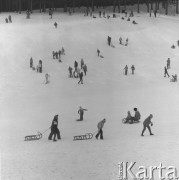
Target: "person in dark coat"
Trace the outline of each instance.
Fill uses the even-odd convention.
[[[167,61],[167,69],[170,69],[170,58],[168,58]]]
[[[58,24],[55,22],[54,25],[56,29],[58,25]]]
[[[108,44],[110,47],[111,43],[111,37],[109,35],[107,39],[108,40]]]
[[[10,23],[12,23],[12,19],[10,14],[8,18]]]
[[[42,73],[42,60],[39,60],[38,70],[40,70],[38,72]]]
[[[135,114],[133,118],[132,116],[131,123],[133,123],[134,121],[137,122],[139,121],[141,117],[140,113],[137,108],[134,108]]]
[[[154,15],[156,19],[157,11],[158,10],[154,10]]]
[[[99,11],[99,16],[101,19],[101,11]]]
[[[134,74],[135,67],[134,66],[134,65],[131,66],[132,74]]]
[[[33,66],[33,60],[31,56],[30,61],[30,68],[34,67]]]
[[[75,71],[77,71],[78,63],[79,62],[75,61],[74,64]]]
[[[102,131],[105,121],[106,123],[106,119],[104,118],[103,120],[98,123],[97,128],[98,128],[98,132],[95,137],[96,137],[97,140],[98,138],[99,135],[101,140],[103,139],[103,129]]]
[[[87,65],[86,64],[83,66],[83,70],[86,77],[87,68]]]
[[[169,75],[166,67],[165,65],[164,70],[164,77],[166,77],[166,74],[169,78],[171,76]]]
[[[5,22],[8,23],[8,18],[5,18]]]
[[[150,135],[154,135],[151,131],[151,129],[149,125],[153,126],[153,122],[152,124],[151,120],[153,117],[152,113],[151,115],[150,113],[149,117],[146,118],[143,123],[143,128],[141,136],[145,136],[142,134],[145,132],[146,128],[148,128]]]
[[[122,44],[122,37],[120,37],[119,40],[119,44],[123,45]]]
[[[81,60],[81,69],[83,69],[84,63],[83,57]]]
[[[101,50],[97,49],[98,58],[100,55],[100,51]]]
[[[73,69],[70,65],[68,69],[69,71],[69,77],[72,78],[73,76],[72,72],[73,70]]]
[[[81,84],[83,84],[83,73],[82,71],[79,75],[80,81],[79,79],[78,85],[81,81]]]
[[[128,71],[128,66],[126,65],[124,69],[125,71],[125,75],[127,75]]]
[[[87,109],[83,109],[82,107],[79,107],[78,114],[80,114],[80,118],[79,121],[82,121],[83,119],[84,111],[87,111]]]
[[[54,135],[53,141],[56,141],[56,135],[58,139],[61,139],[60,132],[58,128],[58,115],[55,115],[53,120],[52,123],[51,128],[51,132],[48,138],[50,140],[52,140],[52,136]]]
[[[53,59],[55,59],[56,53],[54,50],[52,53]]]

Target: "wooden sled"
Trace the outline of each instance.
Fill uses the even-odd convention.
[[[42,134],[39,132],[38,131],[37,135],[31,135],[25,136],[25,141],[38,140],[42,138]]]
[[[88,134],[75,136],[74,137],[73,141],[78,140],[88,140],[93,138],[93,134],[91,133],[86,133]]]

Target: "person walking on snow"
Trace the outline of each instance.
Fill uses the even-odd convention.
[[[51,132],[48,138],[50,140],[52,140],[52,136],[54,135],[53,141],[56,141],[56,135],[58,139],[61,139],[60,132],[58,128],[58,115],[55,115],[53,120],[52,123],[51,128]]]
[[[150,125],[153,126],[153,122],[152,124],[151,120],[153,117],[152,113],[151,115],[150,113],[149,117],[146,118],[143,123],[143,128],[141,136],[145,136],[142,134],[145,132],[146,128],[148,128],[150,135],[154,135],[151,131]]]
[[[98,138],[99,135],[101,140],[103,139],[103,129],[102,131],[105,121],[106,123],[106,119],[104,118],[103,120],[98,123],[97,128],[98,128],[98,132],[95,137],[96,137],[97,140]]]
[[[166,77],[166,74],[169,78],[171,76],[169,75],[166,67],[165,65],[164,70],[164,77]]]
[[[78,114],[80,114],[80,118],[79,121],[83,121],[84,110],[85,111],[87,111],[87,109],[83,109],[82,107],[79,107]]]
[[[81,84],[83,84],[83,73],[82,71],[79,75],[80,81],[79,79],[78,85],[81,81]]]

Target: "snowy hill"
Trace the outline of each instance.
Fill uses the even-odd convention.
[[[115,180],[118,176],[118,162],[129,162],[136,161],[137,165],[150,166],[158,166],[160,162],[167,166],[174,166],[179,169],[178,155],[179,151],[178,132],[179,102],[179,84],[170,82],[170,78],[163,78],[167,58],[171,58],[171,67],[169,74],[179,74],[179,46],[172,50],[170,45],[175,44],[179,38],[179,17],[169,17],[161,15],[157,18],[151,17],[144,13],[136,14],[131,20],[135,19],[138,24],[134,25],[130,22],[121,19],[122,13],[120,17],[107,19],[98,17],[95,19],[78,14],[71,16],[62,13],[54,14],[53,19],[49,19],[48,14],[33,13],[30,20],[26,19],[24,14],[11,14],[13,22],[6,24],[4,19],[9,15],[5,13],[0,15],[0,79],[1,85],[0,106],[1,168],[1,180],[27,180],[31,179],[36,180]],[[41,140],[25,142],[24,136],[34,134],[45,131],[50,125],[55,114],[59,114],[59,128],[63,139],[56,142],[46,140],[50,131],[46,132]],[[79,64],[82,57],[89,68],[83,85],[78,85],[78,79],[68,77],[68,66],[73,67],[75,59]],[[97,131],[97,123],[105,117],[107,121],[104,127],[104,141],[94,139],[85,141],[73,141],[73,136]],[[127,117],[127,110],[134,114],[133,107],[137,107],[141,114],[141,124],[122,124],[122,118]],[[155,135],[150,137],[147,129],[144,137],[140,137],[143,126],[142,121],[152,113],[154,117],[152,131]],[[36,67],[40,58],[43,62],[43,73],[38,73],[29,68],[29,63],[31,56]],[[52,51],[58,51],[63,46],[67,54],[62,57],[62,64],[52,58]],[[89,110],[84,113],[84,121],[77,123],[78,116],[77,112],[80,105]],[[136,67],[135,74],[131,75],[131,69],[128,77],[123,74],[125,65]],[[124,39],[129,38],[129,43],[128,47],[119,45],[119,36]],[[50,73],[50,84],[44,84],[45,73]],[[113,48],[107,45],[107,35],[112,37]],[[104,58],[97,57],[97,48],[99,48]],[[57,30],[53,25],[55,21],[59,24]]]

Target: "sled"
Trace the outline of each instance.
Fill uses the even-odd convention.
[[[91,133],[86,133],[88,134],[75,136],[74,137],[73,141],[78,140],[88,140],[93,138],[93,134]]]
[[[25,136],[25,141],[38,140],[42,138],[42,133],[38,132],[37,135],[31,135]]]
[[[101,55],[98,57],[103,58],[105,57]]]
[[[132,124],[139,123],[141,121],[133,121],[133,123],[132,123],[130,119],[128,122],[126,122],[126,118],[123,118],[122,121],[122,123],[127,124]]]

